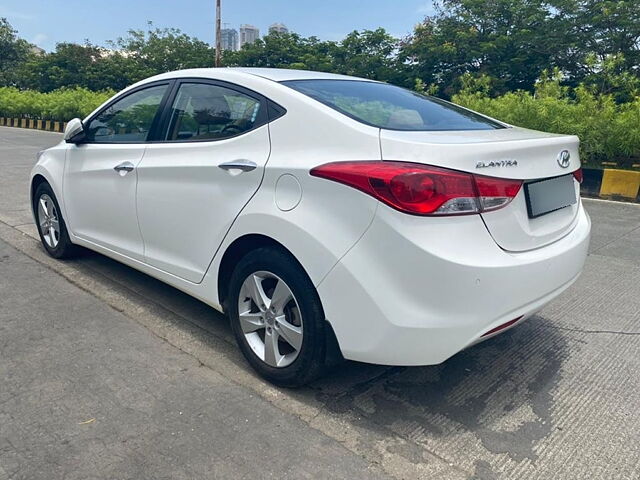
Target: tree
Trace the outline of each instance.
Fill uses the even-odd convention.
[[[224,51],[223,64],[229,66],[239,66],[304,69],[340,73],[385,81],[401,79],[402,71],[396,60],[396,53],[398,46],[398,40],[389,35],[383,28],[374,30],[354,31],[347,35],[342,42],[322,41],[315,37],[306,38],[294,33],[272,33],[250,44],[245,45],[238,52]]]
[[[531,89],[543,69],[553,66],[554,53],[563,49],[568,37],[561,31],[559,19],[552,16],[545,0],[441,0],[436,3],[436,14],[427,18],[416,27],[414,33],[403,46],[401,54],[412,67],[414,74],[425,82],[438,84],[446,93],[451,94],[457,87],[456,80],[466,73],[478,75],[485,74],[492,77],[495,91],[500,92],[518,89]]]
[[[640,3],[636,0],[439,0],[436,4],[436,14],[426,18],[416,28],[413,35],[402,45],[401,55],[410,66],[414,76],[426,83],[436,83],[449,95],[460,88],[459,78],[465,74],[489,76],[493,95],[519,89],[533,91],[537,79],[545,69],[558,68],[562,73],[566,83],[575,86],[586,80],[593,86],[602,85],[608,89],[611,82],[604,77],[611,75],[613,61],[618,76],[625,76],[622,83],[629,84],[634,82],[628,76],[640,77]]]
[[[223,64],[227,66],[238,66],[284,68],[294,68],[308,70],[318,70],[329,71],[333,66],[333,57],[336,46],[335,42],[320,41],[317,37],[304,38],[295,33],[286,33],[272,32],[266,36],[242,47],[239,51],[225,51],[223,55]]]
[[[90,44],[80,45],[69,43],[58,43],[55,52],[40,56],[33,56],[19,68],[19,86],[47,92],[63,87],[72,87],[81,86],[96,90],[108,88],[115,78],[101,67],[100,62],[104,50]]]
[[[9,23],[6,18],[0,18],[0,86],[8,86],[15,85],[16,81],[16,68],[28,58],[30,54],[31,45],[26,41],[17,37],[17,32]]]
[[[111,48],[98,47],[87,42],[83,45],[68,43],[58,43],[54,52],[41,56],[33,56],[20,67],[19,86],[46,92],[59,88],[81,86],[92,90],[121,89],[144,78],[161,73],[179,69],[211,66],[214,58],[213,49],[202,41],[192,38],[176,29],[154,29],[150,23],[148,31],[130,30],[127,37],[108,43]]]
[[[575,40],[573,57],[561,67],[575,84],[588,76],[592,82],[596,77],[612,74],[612,61],[619,74],[626,73],[640,77],[640,3],[636,0],[555,0],[554,6],[559,16],[563,16],[569,26],[568,32]]]
[[[353,31],[346,36],[335,50],[333,59],[334,71],[345,74],[383,81],[387,81],[406,85],[407,81],[404,69],[404,65],[397,60],[397,52],[399,44],[399,40],[388,34],[384,28],[373,30]]]
[[[153,24],[149,21],[147,31],[137,30],[130,30],[127,37],[117,39],[109,44],[117,54],[114,58],[120,63],[127,64],[129,77],[137,81],[152,75],[175,70],[190,68],[213,67],[215,56],[214,49],[206,43],[188,35],[175,28],[154,28]]]

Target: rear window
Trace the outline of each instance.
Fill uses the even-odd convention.
[[[501,124],[442,100],[422,95],[403,88],[383,83],[352,80],[325,80],[301,80],[283,81],[282,83],[360,122],[380,128],[393,130],[416,131],[486,130],[504,128]]]

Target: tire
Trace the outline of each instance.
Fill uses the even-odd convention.
[[[299,387],[319,377],[324,372],[326,351],[325,317],[317,291],[304,270],[292,256],[282,249],[271,247],[263,247],[250,252],[238,262],[230,280],[227,306],[233,332],[240,349],[252,367],[263,377],[272,383],[284,387]]]
[[[37,187],[32,200],[38,231],[43,246],[49,255],[57,259],[69,258],[73,256],[77,253],[77,247],[71,243],[66,226],[56,197],[48,183],[44,182]]]

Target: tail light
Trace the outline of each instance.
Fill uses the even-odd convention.
[[[581,168],[579,168],[579,169],[573,172],[573,175],[577,182],[581,184],[582,184],[583,180],[583,172]]]
[[[405,162],[378,161],[331,162],[313,169],[310,175],[335,181],[358,189],[402,212],[418,215],[447,215],[470,214],[493,210],[504,207],[516,196],[522,185],[522,181],[488,177],[437,167]]]

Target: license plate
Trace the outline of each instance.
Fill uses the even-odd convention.
[[[573,174],[528,183],[524,184],[528,215],[532,219],[540,216],[566,207],[575,204],[577,201],[575,192],[574,179]]]

